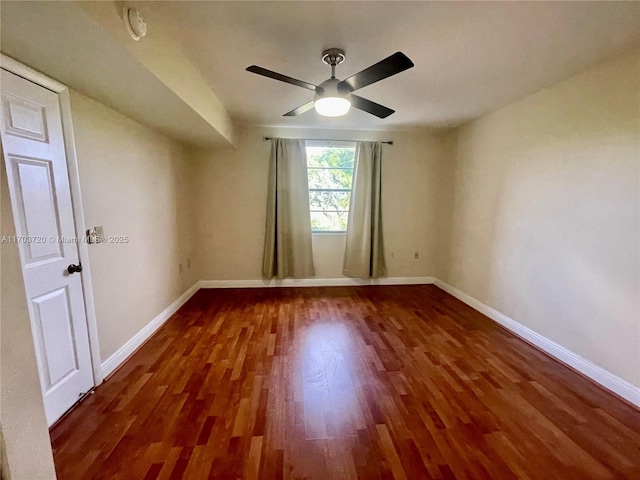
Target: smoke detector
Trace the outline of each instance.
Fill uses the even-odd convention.
[[[147,32],[147,28],[146,24],[139,11],[134,8],[130,8],[125,6],[123,9],[123,20],[126,27],[131,37],[136,41],[138,41],[145,36]]]

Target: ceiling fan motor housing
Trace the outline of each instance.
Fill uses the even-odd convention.
[[[316,89],[315,99],[326,97],[338,97],[342,98],[349,99],[351,93],[349,89],[344,87],[345,86],[340,86],[340,80],[336,78],[330,78],[319,85]]]

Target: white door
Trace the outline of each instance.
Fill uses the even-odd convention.
[[[3,242],[16,241],[19,247],[47,420],[50,425],[79,400],[81,396],[93,387],[92,367],[82,286],[82,272],[69,273],[68,265],[80,265],[76,237],[58,95],[40,86],[6,71],[1,71],[1,138],[16,229],[16,238],[3,238]]]

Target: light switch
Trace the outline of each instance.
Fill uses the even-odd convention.
[[[105,238],[103,226],[94,226],[93,228],[96,238],[96,243],[101,243],[105,241]]]

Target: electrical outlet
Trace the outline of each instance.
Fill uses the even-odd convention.
[[[415,251],[414,254],[414,259],[419,259],[419,251]]]

